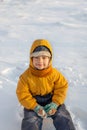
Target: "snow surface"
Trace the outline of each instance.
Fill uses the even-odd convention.
[[[61,71],[67,78],[69,82],[69,89],[67,98],[65,103],[66,103],[67,108],[70,112],[74,123],[77,130],[87,130],[87,69],[86,71],[87,65],[87,0],[0,0],[0,130],[21,130],[21,121],[23,117],[23,109],[20,105],[18,101],[15,93],[18,79],[19,75],[28,67],[29,63],[29,50],[33,41],[39,38],[44,38],[50,41],[53,47],[54,53],[53,65]],[[44,119],[43,130],[54,130],[52,123],[52,119]]]

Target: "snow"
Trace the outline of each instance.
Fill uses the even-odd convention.
[[[70,112],[74,123],[77,130],[87,130],[87,100],[86,102],[87,94],[87,74],[86,70],[87,66],[87,1],[85,0],[41,0],[0,0],[0,130],[21,130],[21,123],[23,116],[23,107],[21,107],[17,99],[16,94],[16,88],[19,75],[28,67],[29,63],[29,52],[32,42],[36,39],[40,38],[44,38],[50,41],[52,45],[54,53],[53,58],[53,65],[57,68],[65,75],[69,82],[69,88],[67,98],[65,102],[67,108]],[[50,118],[44,120],[43,126],[43,130],[50,130],[50,129],[54,130],[54,126],[52,125],[52,121]]]

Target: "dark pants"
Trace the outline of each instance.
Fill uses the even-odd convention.
[[[66,108],[64,104],[60,106],[59,106],[56,113],[52,116],[51,117],[53,120],[54,128],[55,126],[56,130],[75,130],[75,128],[70,115],[68,111],[67,112]],[[36,114],[33,110],[28,110],[24,108],[24,119],[22,121],[22,125],[21,130],[42,130],[43,119]],[[44,103],[43,107],[45,105]],[[41,100],[42,102],[42,99]]]

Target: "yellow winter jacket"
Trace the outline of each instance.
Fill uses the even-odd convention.
[[[52,60],[51,58],[50,65],[47,69],[43,70],[36,70],[33,65],[32,63],[32,59],[30,57],[30,64],[28,69],[20,76],[17,86],[16,93],[19,101],[25,108],[33,110],[37,105],[36,99],[33,97],[37,95],[42,95],[42,96],[47,94],[52,93],[53,97],[52,95],[52,101],[57,104],[60,105],[64,103],[66,97],[68,86],[67,80],[65,78],[58,70],[52,67]],[[36,40],[33,44],[31,48],[30,53],[31,54],[36,47],[42,45],[43,45],[49,48],[52,54],[52,49],[48,41],[47,40],[39,39],[41,40]]]

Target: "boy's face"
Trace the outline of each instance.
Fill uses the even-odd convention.
[[[39,56],[37,57],[33,57],[33,64],[35,68],[40,70],[48,68],[50,59],[50,57],[44,56]]]

